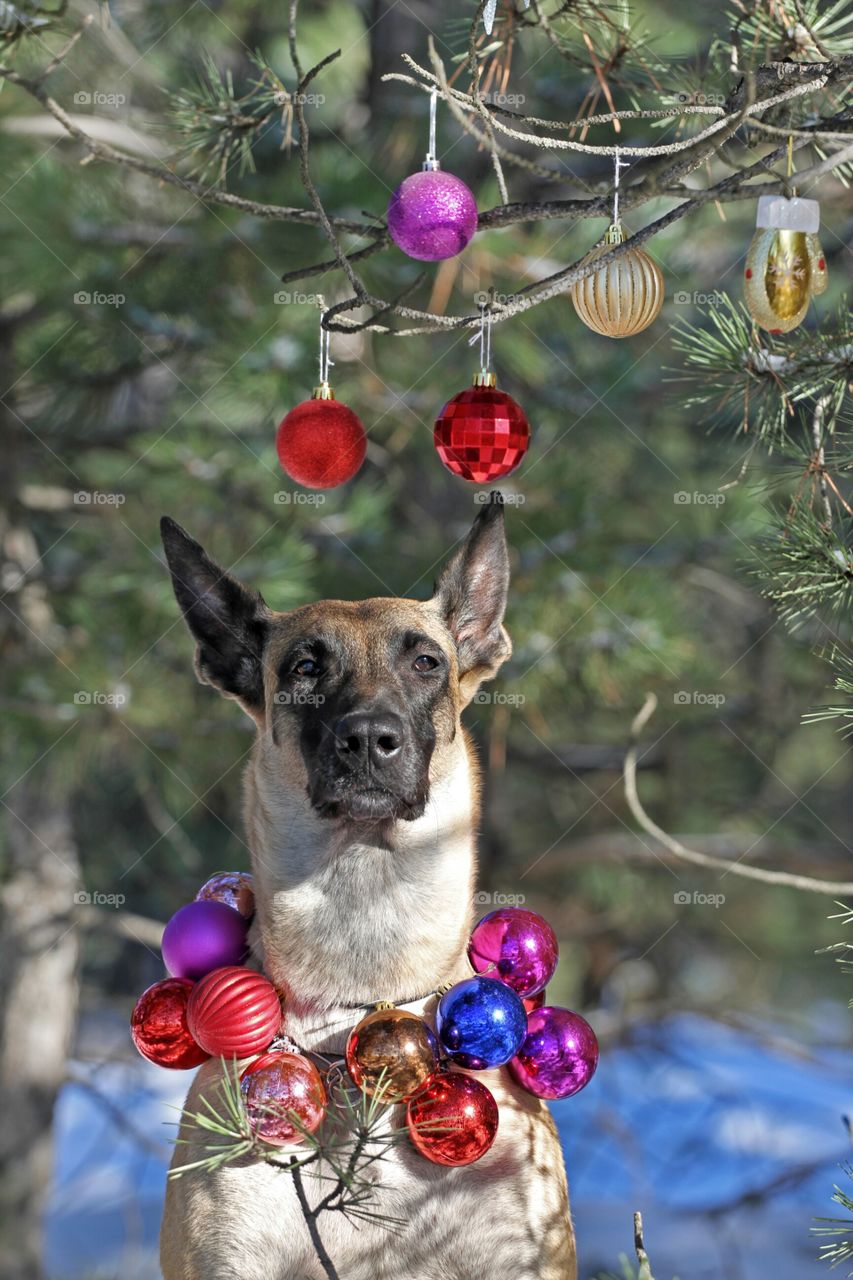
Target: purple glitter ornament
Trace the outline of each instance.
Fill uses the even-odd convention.
[[[584,1088],[589,1082],[597,1068],[599,1052],[596,1036],[589,1024],[577,1013],[556,1006],[544,1006],[528,1015],[528,1033],[517,1055],[509,1062],[509,1070],[516,1082],[535,1096],[550,1100],[569,1097]]]
[[[469,940],[468,955],[475,972],[496,978],[512,988],[520,997],[526,998],[541,992],[554,974],[558,960],[558,944],[553,929],[543,917],[531,911],[518,908],[501,908],[483,917],[475,927]]]
[[[388,209],[388,230],[395,244],[411,258],[424,261],[438,261],[454,257],[466,247],[477,230],[478,215],[474,196],[464,182],[455,176],[435,168],[426,168],[405,179],[393,194]]]
[[[177,911],[165,928],[161,946],[164,963],[171,976],[197,980],[217,968],[241,965],[246,956],[248,923],[239,912],[221,902],[206,900],[191,902]]]

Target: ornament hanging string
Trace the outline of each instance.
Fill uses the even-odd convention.
[[[613,215],[612,222],[615,227],[620,225],[619,205],[620,191],[620,173],[621,169],[629,167],[629,163],[621,159],[619,147],[617,147],[614,154],[614,192]]]
[[[491,364],[491,338],[492,316],[487,303],[483,302],[479,305],[481,313],[479,330],[469,338],[468,345],[472,346],[479,342],[480,348],[480,374],[484,377],[488,374]]]
[[[437,93],[437,89],[433,89],[430,95],[429,112],[429,136],[428,149],[423,166],[423,170],[438,170],[439,164],[436,153]]]
[[[319,346],[319,375],[320,385],[323,389],[329,385],[329,370],[334,365],[330,358],[330,348],[331,332],[323,327],[323,321],[327,313],[325,308],[321,313],[320,321]]]

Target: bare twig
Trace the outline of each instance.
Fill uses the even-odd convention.
[[[648,1255],[645,1248],[643,1223],[642,1214],[637,1210],[634,1214],[634,1247],[639,1266],[637,1280],[654,1280]]]
[[[626,753],[623,773],[625,794],[628,805],[637,823],[678,859],[693,865],[774,885],[792,888],[802,891],[839,897],[853,894],[853,882],[824,881],[807,876],[757,867],[705,854],[689,848],[660,828],[643,808],[637,791],[637,754],[639,737],[656,709],[658,699],[650,692],[631,726],[631,745]]]
[[[292,1157],[287,1166],[292,1175],[297,1197],[309,1232],[316,1255],[328,1280],[339,1280],[338,1274],[324,1244],[317,1225],[317,1215],[309,1204],[302,1179],[300,1163],[296,1157]]]

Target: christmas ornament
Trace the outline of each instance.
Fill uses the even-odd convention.
[[[383,1102],[399,1102],[411,1097],[437,1070],[437,1048],[435,1036],[423,1020],[410,1012],[392,1007],[380,1007],[360,1021],[350,1034],[346,1048],[346,1063],[353,1081],[372,1097],[379,1091]]]
[[[497,9],[498,0],[487,0],[483,13],[483,22],[485,33],[489,36],[491,36]],[[525,11],[529,8],[530,0],[521,0],[522,7]]]
[[[361,421],[352,410],[337,401],[328,381],[330,333],[323,328],[321,317],[320,340],[320,382],[311,399],[302,402],[288,412],[277,428],[276,446],[280,464],[288,476],[301,486],[317,489],[333,488],[349,480],[359,471],[366,454],[366,435]]]
[[[472,1070],[480,1070],[505,1064],[518,1052],[527,1032],[527,1019],[521,999],[504,983],[488,977],[476,976],[456,984],[440,998],[436,1018],[436,1027],[441,1044],[456,1064]]]
[[[526,1012],[528,1014],[541,1007],[546,1003],[546,993],[544,990],[531,997],[527,997],[522,999],[523,1004]]]
[[[188,1026],[195,1039],[210,1055],[228,1057],[245,1057],[265,1050],[280,1029],[282,1016],[278,993],[273,985],[261,974],[241,967],[223,967],[212,972],[198,982],[192,992],[187,1009]]]
[[[325,1117],[328,1101],[325,1088],[318,1069],[309,1059],[298,1053],[274,1051],[261,1056],[247,1066],[241,1075],[241,1089],[250,1123],[256,1135],[271,1145],[280,1146],[295,1145],[303,1141],[307,1133],[315,1133]]]
[[[532,996],[543,990],[555,971],[558,959],[558,944],[553,929],[539,914],[519,908],[500,908],[482,918],[473,931],[469,942],[468,956],[475,972],[496,978],[508,985],[522,998]]]
[[[509,1065],[510,1073],[518,1083],[531,1093],[541,1098],[552,1099],[569,1097],[586,1086],[596,1070],[599,1052],[596,1036],[589,1024],[578,1014],[557,1006],[544,1006],[529,1015],[527,1034],[520,1049]]]
[[[478,1080],[458,1072],[449,1071],[439,1073],[408,1103],[406,1120],[411,1141],[419,1153],[433,1163],[448,1166],[468,1165],[479,1159],[489,1150],[497,1133],[499,1118],[498,1106],[491,1092]]]
[[[220,967],[241,964],[247,953],[247,923],[238,912],[218,901],[193,901],[177,911],[166,925],[161,945],[162,954],[167,969],[172,976],[197,979]]]
[[[664,301],[664,283],[661,271],[650,255],[640,248],[627,252],[571,286],[571,296],[578,316],[588,327],[605,336],[617,338],[635,335],[649,326],[658,316]],[[582,261],[581,266],[592,263],[626,240],[627,236],[619,217],[619,171],[625,165],[617,151],[615,159],[614,216],[601,244],[595,247]]]
[[[615,338],[632,336],[646,329],[658,316],[664,301],[664,285],[662,273],[652,258],[641,248],[627,252],[572,286],[571,295],[578,317],[590,328],[602,335]],[[622,225],[611,225],[601,245],[592,250],[582,261],[582,266],[593,262],[627,239]]]
[[[209,878],[197,893],[195,901],[204,901],[211,900],[220,902],[239,912],[248,921],[254,916],[255,907],[252,876],[247,872],[219,872]]]
[[[486,483],[505,477],[515,470],[525,455],[530,440],[530,428],[523,410],[513,398],[496,388],[496,377],[489,369],[491,321],[484,308],[479,337],[481,345],[481,367],[471,387],[452,397],[441,410],[434,428],[434,444],[443,465],[454,474],[474,483]]]
[[[187,1005],[194,984],[185,978],[169,978],[151,985],[137,1000],[131,1019],[131,1034],[135,1045],[142,1056],[160,1066],[175,1069],[191,1069],[207,1060],[210,1055],[197,1044],[190,1033],[187,1022]]]
[[[394,243],[409,257],[423,261],[438,261],[454,257],[465,248],[476,232],[478,217],[475,198],[464,182],[451,174],[441,171],[435,152],[436,91],[430,97],[430,145],[422,170],[406,178],[392,195],[387,214],[388,229]]]
[[[758,325],[773,333],[787,333],[797,327],[805,316],[812,297],[824,292],[828,282],[825,259],[818,238],[820,209],[817,201],[795,197],[769,196],[759,198],[755,232],[746,258],[744,295],[748,311]]]

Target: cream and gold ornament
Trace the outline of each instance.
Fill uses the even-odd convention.
[[[828,284],[825,258],[817,235],[820,219],[820,207],[818,201],[796,197],[768,196],[759,198],[755,232],[746,258],[744,295],[748,311],[758,325],[772,333],[787,333],[796,328],[805,317],[811,298],[824,292]]]
[[[605,336],[616,338],[632,336],[646,329],[659,315],[664,299],[664,282],[662,272],[650,255],[641,248],[627,251],[572,286],[571,295],[577,315],[591,329]],[[594,262],[628,239],[619,217],[619,171],[624,165],[617,151],[615,159],[614,210],[613,221],[602,241],[581,262],[582,266]]]

